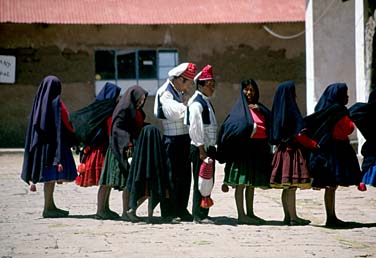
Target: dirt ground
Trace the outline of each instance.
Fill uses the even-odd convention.
[[[325,217],[323,202],[323,191],[305,190],[297,190],[297,208],[300,216],[313,222],[307,226],[282,226],[283,213],[280,200],[281,190],[256,190],[254,210],[256,214],[266,220],[265,225],[237,225],[237,216],[234,198],[234,190],[230,189],[228,193],[221,192],[220,187],[223,177],[223,165],[217,165],[216,182],[212,197],[215,203],[208,214],[216,221],[216,225],[207,225],[184,222],[179,224],[145,223],[135,223],[113,220],[96,220],[93,216],[96,210],[96,201],[97,187],[81,188],[72,183],[57,185],[55,192],[56,205],[71,212],[69,218],[43,219],[41,215],[43,206],[43,186],[38,184],[36,192],[30,192],[28,187],[20,178],[23,154],[19,152],[1,151],[0,156],[0,250],[0,257],[57,257],[61,258],[66,257],[152,257],[156,258],[177,257],[233,258],[259,257],[376,257],[376,188],[368,187],[368,191],[362,193],[354,187],[338,188],[336,205],[338,218],[354,222],[346,229],[330,229],[324,227]],[[121,212],[121,193],[113,190],[110,203],[111,208],[117,212]],[[147,218],[147,203],[139,208],[138,215]],[[159,205],[154,212],[155,218],[160,216]]]

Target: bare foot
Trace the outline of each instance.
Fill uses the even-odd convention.
[[[140,221],[140,218],[136,215],[136,211],[134,209],[130,209],[130,210],[126,212],[127,215],[131,222],[135,223]]]
[[[290,222],[291,220],[289,216],[285,216],[284,221],[283,219],[283,224],[286,225],[290,225]]]
[[[325,226],[331,228],[340,228],[348,226],[348,222],[343,221],[337,218],[333,218],[335,219],[327,219]]]
[[[265,223],[266,221],[263,219],[255,215],[250,215],[252,216],[247,215],[247,217],[248,217],[252,220],[253,220],[255,225],[260,225]]]
[[[42,214],[43,218],[58,218],[67,217],[69,213],[68,211],[62,210],[57,208],[55,209],[45,209]]]
[[[150,217],[149,215],[146,220],[146,223],[151,224],[155,223],[154,222],[154,217],[152,216]]]
[[[130,222],[131,221],[127,214],[128,213],[123,213],[121,217],[120,216],[120,220]]]
[[[69,211],[60,209],[58,208],[56,208],[55,210],[63,214],[66,214],[67,217],[69,213]]]
[[[102,211],[103,212],[98,212],[95,214],[95,218],[98,219],[102,220],[113,219],[118,219],[119,217],[119,215],[118,214],[114,212]]]
[[[104,212],[108,213],[115,219],[120,217],[119,214],[118,214],[115,212],[109,209],[108,209]]]
[[[296,217],[298,218],[292,219],[291,218],[290,223],[289,225],[291,226],[306,225],[310,224],[311,222],[312,221],[308,220],[302,218]]]
[[[256,220],[251,218],[247,216],[243,216],[245,217],[239,217],[238,220],[238,224],[254,225],[257,225],[257,221]]]

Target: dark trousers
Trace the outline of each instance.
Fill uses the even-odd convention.
[[[170,198],[162,201],[160,205],[161,207],[161,213],[162,217],[171,216],[175,217],[176,216],[180,217],[187,213],[187,208],[190,195],[191,181],[191,166],[189,158],[190,152],[190,138],[188,134],[187,135],[171,136],[163,136],[163,143],[166,150],[170,169],[169,179],[170,183]]]
[[[199,175],[200,167],[203,161],[200,158],[199,152],[199,148],[193,145],[191,145],[190,152],[190,159],[192,163],[193,168],[193,178],[194,182],[193,189],[192,212],[192,215],[196,218],[200,219],[204,219],[208,217],[209,209],[207,208],[203,208],[200,206],[201,202],[202,196],[198,188]],[[208,156],[213,159],[213,162],[215,162],[215,148],[210,146],[208,150],[207,151]],[[215,163],[214,164],[214,171],[215,169]],[[213,181],[214,179],[214,173],[213,175]]]

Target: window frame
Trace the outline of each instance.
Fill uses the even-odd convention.
[[[97,95],[106,82],[111,82],[116,84],[122,88],[122,93],[128,88],[134,85],[138,85],[146,89],[150,96],[155,96],[157,90],[163,83],[167,79],[168,75],[166,74],[164,78],[161,78],[161,69],[165,69],[167,74],[168,70],[169,70],[178,65],[179,59],[179,54],[177,50],[178,49],[160,48],[155,49],[151,48],[96,48],[94,54],[94,63],[95,75],[96,95]],[[115,71],[113,71],[114,78],[110,78],[104,79],[100,78],[100,72],[97,72],[97,63],[96,56],[99,51],[114,51],[113,60],[113,66]],[[155,51],[155,64],[152,65],[155,67],[155,78],[140,78],[139,51]],[[135,53],[134,62],[135,74],[135,78],[119,78],[119,68],[118,57],[122,53]],[[160,66],[160,55],[164,53],[170,54],[172,55],[171,60],[175,63],[167,65]]]

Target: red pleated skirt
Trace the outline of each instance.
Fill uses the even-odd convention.
[[[85,147],[84,154],[81,163],[78,168],[79,175],[76,179],[76,184],[83,187],[86,187],[98,185],[105,156],[108,146],[107,142],[93,147]]]

